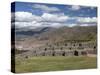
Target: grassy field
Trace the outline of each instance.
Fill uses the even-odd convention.
[[[96,68],[97,66],[96,57],[87,57],[83,56],[85,57],[80,56],[76,57],[78,56],[74,57],[76,56],[70,57],[56,56],[54,57],[32,57],[25,59],[18,59],[17,57],[16,62],[16,69],[15,67],[16,73],[21,73],[25,72],[23,73],[28,72],[41,72],[50,71],[54,71],[69,70],[81,69],[85,69]]]

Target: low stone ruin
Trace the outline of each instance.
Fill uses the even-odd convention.
[[[97,47],[96,43],[87,42],[89,43],[85,42],[83,43],[66,43],[62,45],[54,45],[54,44],[47,46],[42,47],[35,49],[30,50],[27,52],[25,52],[19,55],[29,58],[27,57],[31,56],[85,56],[89,54],[97,54]]]

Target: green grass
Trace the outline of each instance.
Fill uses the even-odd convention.
[[[15,67],[16,73],[21,73],[25,72],[23,73],[28,72],[39,72],[50,71],[54,71],[69,70],[81,69],[85,69],[96,68],[97,66],[96,57],[84,57],[80,56],[76,57],[75,56],[71,57],[65,57],[61,56],[51,57],[47,56],[49,57],[31,57],[27,59],[18,59],[17,57],[16,62],[16,69]]]

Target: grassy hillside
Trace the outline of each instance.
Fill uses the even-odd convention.
[[[28,72],[39,72],[50,71],[54,71],[69,70],[84,69],[96,68],[97,66],[96,57],[81,57],[83,56],[77,57],[65,57],[57,56],[59,57],[55,56],[57,57],[33,57],[25,59],[21,59],[17,58],[16,61],[16,68],[15,69],[17,73]]]
[[[31,37],[35,38],[39,40],[39,39],[42,40],[51,40],[52,41],[56,39],[57,41],[57,39],[60,40],[60,39],[63,40],[95,40],[96,39],[97,31],[97,26],[77,26],[73,27],[67,27],[53,28],[49,27],[51,28],[47,27],[45,28],[41,28],[41,30],[39,29],[38,28],[36,32],[36,30],[31,30],[23,31],[19,30],[21,31],[16,31],[16,37],[22,37],[22,38],[27,37],[25,38]],[[24,37],[21,36],[23,35]]]
[[[92,40],[90,41],[96,40],[97,36],[96,38],[97,34],[97,27],[95,26],[88,26],[84,27],[80,26],[75,26],[77,27],[63,27],[56,29],[55,30],[43,33],[40,37],[40,39],[44,39],[45,38],[52,41],[53,39],[53,41],[57,41],[60,40],[58,41],[62,40],[60,41],[67,40]]]

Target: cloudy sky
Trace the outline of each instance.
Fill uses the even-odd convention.
[[[15,23],[16,28],[31,28],[33,29],[39,27],[55,27],[68,26],[70,27],[80,25],[80,26],[84,26],[97,25],[97,8],[95,7],[80,6],[76,5],[65,5],[51,4],[31,3],[17,2],[15,3],[16,4],[12,3],[12,9],[11,7],[12,15],[12,25],[14,25]],[[15,22],[14,23],[14,19],[15,17]],[[14,7],[15,8],[15,12],[14,9]],[[15,7],[14,6],[15,4]],[[14,15],[15,13],[15,16]]]

